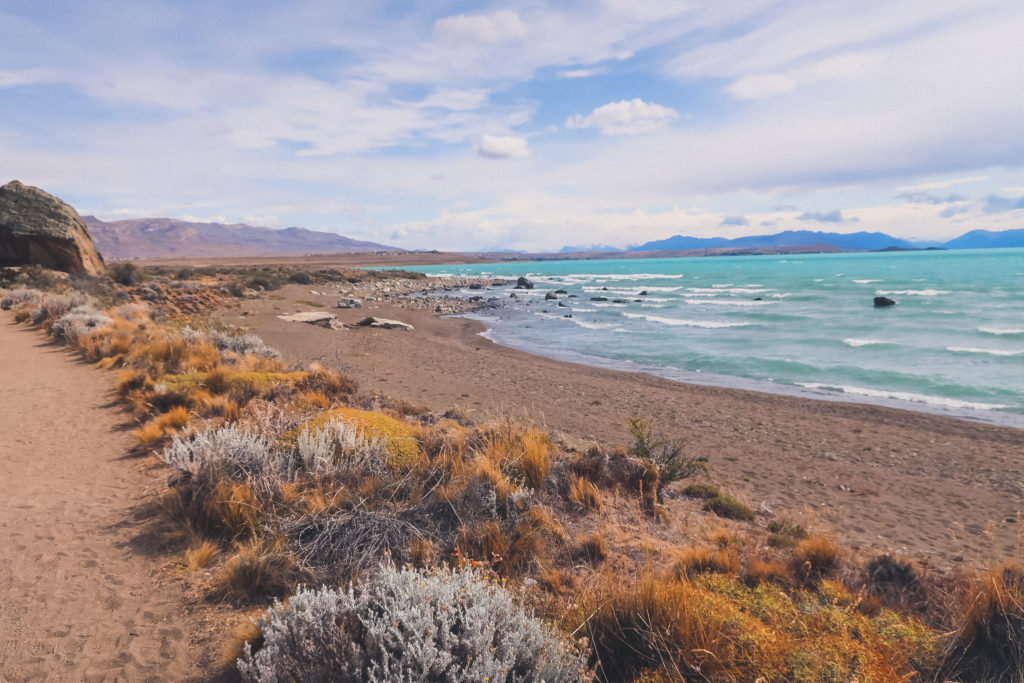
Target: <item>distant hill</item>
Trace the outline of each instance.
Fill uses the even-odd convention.
[[[98,250],[106,259],[122,259],[143,258],[301,255],[316,253],[343,253],[385,251],[402,251],[398,248],[370,242],[356,240],[332,233],[314,231],[296,227],[277,229],[238,224],[202,223],[163,218],[146,218],[105,222],[93,216],[85,216],[84,220]]]
[[[667,239],[648,242],[628,249],[632,251],[675,250],[738,247],[773,247],[815,244],[827,244],[841,249],[856,250],[874,250],[896,247],[910,248],[915,247],[911,242],[882,233],[874,232],[859,232],[846,234],[815,231],[786,231],[769,235],[748,236],[732,239],[720,238],[697,238],[678,235]]]
[[[608,245],[572,245],[572,246],[563,246],[557,253],[563,254],[568,253],[578,253],[599,252],[603,253],[608,252],[616,252],[623,251],[623,249]]]
[[[1024,247],[1024,229],[1012,229],[1004,231],[995,232],[986,230],[974,230],[947,242],[943,246],[950,249],[997,248],[1018,247]]]

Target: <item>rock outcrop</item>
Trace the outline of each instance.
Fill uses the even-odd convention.
[[[531,280],[524,276],[518,277],[515,289],[525,289],[529,290],[534,288],[534,284]]]
[[[874,307],[878,308],[894,306],[896,303],[895,301],[887,297],[881,296],[875,296],[874,299]]]
[[[37,265],[66,272],[99,275],[105,271],[103,260],[94,245],[83,220],[70,205],[40,189],[13,180],[0,188],[0,266]]]

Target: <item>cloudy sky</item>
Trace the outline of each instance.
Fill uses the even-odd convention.
[[[568,244],[627,245],[677,234],[731,237],[799,229],[845,232],[876,230],[920,240],[942,240],[976,228],[1024,228],[1024,1],[919,0],[712,0],[465,3],[329,0],[192,2],[6,0],[0,7],[0,183],[13,178],[42,187],[101,219],[158,216],[287,227],[298,225],[411,248],[552,250]]]

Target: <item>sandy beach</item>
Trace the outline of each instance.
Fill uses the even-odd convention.
[[[885,407],[833,402],[681,383],[645,374],[622,372],[561,362],[497,345],[479,335],[484,325],[464,318],[443,318],[425,310],[411,310],[389,303],[370,303],[362,309],[335,310],[337,290],[290,285],[261,299],[247,300],[216,315],[226,322],[250,328],[295,363],[317,362],[341,369],[359,381],[362,390],[442,411],[455,407],[476,420],[505,415],[527,416],[570,445],[627,444],[626,418],[636,414],[652,420],[665,435],[686,440],[689,454],[709,458],[712,479],[764,514],[791,518],[844,539],[850,547],[867,555],[888,552],[926,558],[939,567],[974,566],[1022,554],[1020,513],[1024,507],[1024,431]],[[414,331],[358,328],[338,331],[277,319],[280,314],[313,309],[316,302],[348,324],[371,314],[412,323]]]

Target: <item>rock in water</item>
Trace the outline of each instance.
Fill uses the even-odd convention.
[[[896,303],[895,301],[887,297],[881,296],[875,296],[874,299],[874,307],[887,307],[895,305]]]
[[[534,283],[530,280],[524,276],[518,277],[515,289],[525,289],[529,290],[534,288]]]
[[[100,275],[105,271],[103,260],[97,251],[82,219],[70,205],[37,188],[24,185],[20,181],[14,180],[0,188],[0,266],[37,265],[66,272]]]
[[[545,296],[545,300],[557,300],[557,296],[552,292],[547,292]]]

